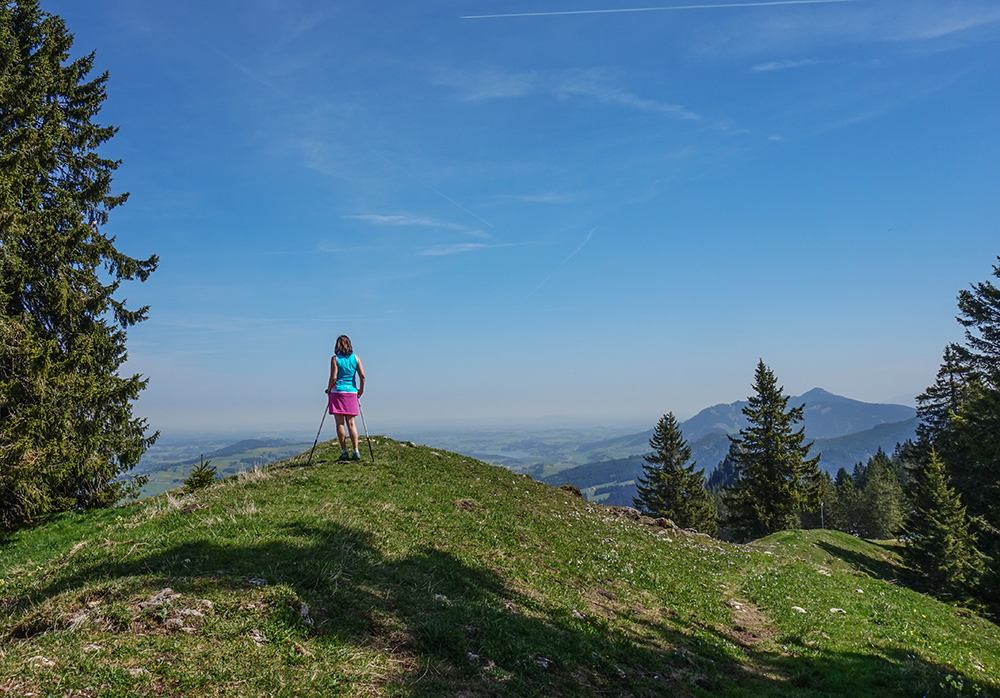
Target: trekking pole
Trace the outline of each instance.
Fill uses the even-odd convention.
[[[368,442],[370,453],[372,459],[372,463],[375,463],[371,442],[370,436],[369,436],[363,412],[360,402],[358,404],[360,413],[362,418],[366,439]]]
[[[314,450],[315,450],[325,419],[328,410],[328,406],[326,404],[324,407],[323,415],[319,429],[308,459],[307,466],[310,466]]]

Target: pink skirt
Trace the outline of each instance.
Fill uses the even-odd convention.
[[[359,411],[359,406],[357,393],[353,392],[341,392],[331,391],[329,394],[329,414],[356,416]]]

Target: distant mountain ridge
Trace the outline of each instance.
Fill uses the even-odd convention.
[[[815,388],[799,396],[789,398],[788,407],[797,407],[805,403],[803,425],[808,439],[821,439],[834,438],[870,429],[881,424],[903,422],[916,416],[915,409],[904,405],[873,403],[868,403],[833,394],[821,388]],[[681,424],[682,431],[689,441],[693,441],[708,433],[735,434],[747,425],[747,421],[741,410],[748,405],[748,401],[738,401],[727,405],[722,404],[707,408]]]
[[[791,397],[788,402],[789,408],[805,404],[803,425],[807,439],[831,439],[869,430],[883,424],[899,423],[915,418],[916,410],[911,407],[894,404],[868,403],[836,395],[820,388],[815,388],[801,395]],[[720,404],[704,409],[680,425],[684,437],[693,447],[698,440],[709,434],[736,434],[748,424],[741,410],[749,404],[746,400],[726,404]],[[642,432],[579,445],[578,452],[588,452],[591,462],[609,460],[647,452],[649,440],[653,433],[653,428]],[[716,461],[706,462],[701,464],[714,467]]]
[[[865,461],[881,449],[890,454],[896,445],[914,437],[917,421],[915,409],[902,405],[867,403],[835,395],[818,387],[800,396],[789,398],[789,406],[796,407],[805,403],[803,424],[808,440],[814,443],[810,455],[821,455],[820,468],[833,476],[841,466],[850,471],[856,463]],[[652,430],[580,446],[596,454],[630,452],[623,457],[610,457],[563,470],[542,479],[549,484],[572,483],[582,489],[597,488],[590,495],[610,494],[605,503],[630,505],[635,492],[634,479],[642,474],[643,454],[650,452],[648,443]],[[735,434],[748,423],[741,410],[748,402],[740,401],[707,408],[681,424],[681,429],[692,450],[692,459],[708,476],[726,455],[730,442],[726,435]]]

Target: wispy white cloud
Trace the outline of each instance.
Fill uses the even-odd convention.
[[[559,194],[558,193],[544,193],[524,195],[519,195],[497,194],[494,198],[508,201],[512,201],[528,203],[551,204],[564,204],[576,201],[578,197],[570,194]]]
[[[762,54],[814,51],[850,44],[870,44],[904,42],[924,43],[950,39],[961,43],[994,40],[1000,23],[1000,6],[993,0],[958,0],[946,3],[935,0],[877,1],[819,8],[814,12],[780,11],[754,13],[738,18],[730,18],[701,38],[699,52],[714,55]],[[775,61],[773,69],[781,69],[785,61]]]
[[[750,69],[754,72],[766,72],[779,71],[821,64],[825,61],[813,59],[787,59],[780,61],[772,61],[755,65]]]
[[[992,2],[985,6],[974,3],[970,6],[964,3],[956,3],[952,5],[944,3],[934,3],[926,14],[919,11],[905,14],[899,26],[888,34],[889,40],[932,40],[964,32],[1000,22],[1000,9]]]
[[[352,215],[341,215],[342,219],[363,221],[377,226],[434,228],[457,231],[474,238],[488,240],[493,237],[482,229],[470,228],[460,224],[428,218],[397,214],[354,214]]]
[[[496,249],[517,246],[522,243],[503,243],[499,244],[477,243],[459,243],[457,244],[450,244],[438,245],[418,252],[417,255],[422,256],[444,256],[478,251],[488,249]]]
[[[641,96],[617,86],[618,79],[611,71],[599,68],[558,71],[544,71],[534,70],[517,73],[505,73],[497,70],[457,71],[442,72],[436,79],[435,83],[459,89],[465,101],[477,101],[524,98],[531,96],[550,96],[558,99],[587,98],[600,103],[616,105],[636,110],[658,112],[674,118],[697,120],[699,115],[680,105]]]
[[[426,218],[415,217],[397,214],[358,214],[354,215],[342,215],[342,219],[359,220],[378,225],[430,227],[440,228],[463,231],[468,231],[466,227],[458,224]]]

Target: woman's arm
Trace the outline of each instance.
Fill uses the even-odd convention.
[[[365,374],[360,360],[359,358],[357,366],[357,374],[360,378],[358,390],[358,397],[361,397],[364,391],[365,383]]]
[[[338,368],[336,359],[336,355],[331,358],[331,365],[330,376],[328,384],[328,387],[325,392],[328,393],[332,390],[336,383]]]

